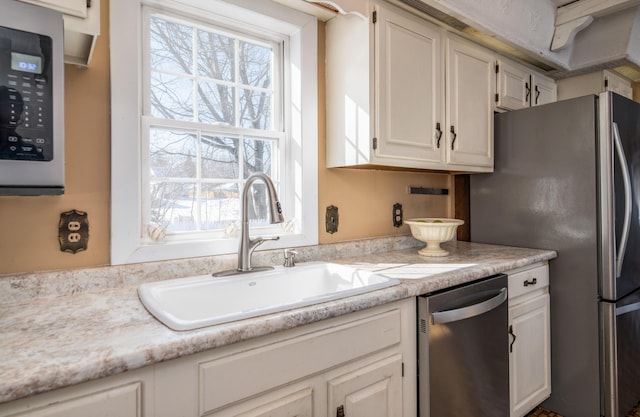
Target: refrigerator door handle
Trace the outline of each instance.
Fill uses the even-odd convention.
[[[613,122],[614,144],[616,150],[616,154],[619,160],[621,169],[624,188],[625,200],[625,211],[622,235],[621,236],[617,251],[616,268],[616,278],[620,277],[630,229],[632,207],[631,184],[629,170],[623,148],[621,139],[618,128],[617,123]]]

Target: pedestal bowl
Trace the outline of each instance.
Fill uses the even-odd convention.
[[[439,244],[453,239],[456,233],[457,227],[465,223],[463,220],[442,218],[416,218],[405,220],[404,223],[409,225],[414,238],[426,243],[425,247],[419,250],[419,255],[435,257],[448,255],[449,252],[441,248]]]

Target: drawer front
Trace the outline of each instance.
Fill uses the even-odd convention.
[[[138,382],[127,385],[93,393],[84,396],[63,401],[47,406],[15,415],[15,417],[79,417],[94,416],[98,415],[108,417],[141,417],[142,413],[141,398],[142,384]]]
[[[401,310],[392,310],[374,316],[252,350],[199,364],[199,399],[200,415],[205,415],[215,410],[243,399],[298,379],[318,373],[330,368],[400,343],[401,339]]]
[[[547,265],[543,265],[532,268],[508,274],[508,282],[509,298],[512,299],[546,287],[549,285],[549,274]]]

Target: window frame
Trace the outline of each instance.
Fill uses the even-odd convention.
[[[142,221],[142,177],[146,174],[142,155],[143,124],[148,122],[143,117],[144,96],[147,86],[143,85],[146,54],[143,45],[145,38],[143,17],[147,6],[156,10],[202,21],[212,17],[249,28],[258,24],[288,36],[289,47],[283,51],[288,76],[284,77],[285,98],[282,119],[287,137],[284,145],[280,189],[285,217],[295,219],[297,233],[281,235],[280,240],[267,242],[260,248],[270,249],[318,244],[318,209],[317,186],[318,177],[317,114],[317,21],[315,17],[266,0],[110,0],[110,21],[116,24],[111,32],[111,107],[112,111],[111,206],[111,264],[122,264],[234,253],[238,247],[238,238],[216,238],[207,233],[191,239],[169,240],[158,243],[145,238],[146,231]],[[279,229],[268,228],[252,230],[252,234],[271,234]],[[241,23],[235,19],[242,15],[246,20]]]

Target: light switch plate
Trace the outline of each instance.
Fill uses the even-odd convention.
[[[338,232],[339,218],[338,208],[332,205],[327,207],[326,212],[326,232],[332,234]]]
[[[401,227],[403,224],[403,212],[402,205],[403,204],[397,203],[393,205],[393,226],[397,228]]]

